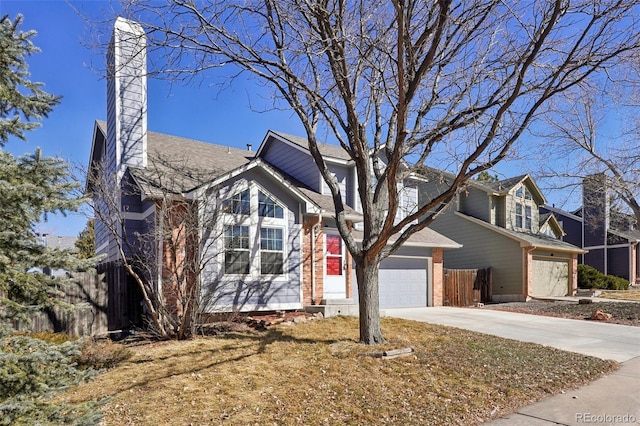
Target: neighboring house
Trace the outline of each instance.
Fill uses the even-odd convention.
[[[589,265],[608,275],[612,275],[628,279],[632,285],[640,284],[640,254],[638,248],[640,241],[640,232],[636,227],[634,217],[611,210],[611,192],[608,186],[608,178],[603,174],[597,174],[586,177],[583,181],[583,205],[577,211],[568,212],[545,205],[540,211],[552,212],[562,223],[567,234],[565,240],[589,251],[580,258],[581,263]]]
[[[211,237],[201,245],[201,255],[211,260],[200,277],[202,292],[218,291],[212,311],[243,311],[296,309],[332,302],[352,305],[357,297],[352,261],[336,228],[332,197],[311,156],[305,139],[272,131],[267,133],[257,151],[244,150],[146,131],[146,89],[144,45],[144,33],[136,23],[118,18],[108,55],[108,123],[97,121],[94,127],[90,164],[90,171],[102,167],[117,176],[120,187],[137,189],[117,200],[126,220],[125,235],[131,242],[153,232],[158,222],[159,194],[167,190],[180,200],[205,201],[221,208],[217,231],[199,229],[201,233],[210,232]],[[425,229],[411,237],[395,254],[383,262],[380,269],[381,307],[442,305],[442,260],[444,248],[455,248],[461,245],[429,229]],[[96,252],[103,257],[102,269],[109,271],[110,303],[121,305],[109,309],[132,322],[139,313],[135,292],[127,283],[128,278],[122,272],[114,232],[109,232],[104,223],[95,220]],[[340,185],[348,219],[355,233],[362,218],[358,202],[355,166],[342,149],[331,145],[320,145],[320,151]],[[164,272],[167,261],[162,241],[150,243],[139,241],[140,250],[157,251],[151,279],[167,301],[171,301],[171,287]],[[180,180],[169,179],[174,171],[165,170],[164,180],[175,187],[163,187],[156,173],[162,169],[161,158],[184,163],[185,171],[206,170],[212,174],[205,184],[185,174]],[[402,204],[399,217],[417,207],[417,185],[408,181],[402,189]],[[202,197],[207,191],[214,191],[214,200]]]
[[[37,234],[41,244],[48,248],[66,250],[76,250],[75,243],[78,237],[72,236],[63,236],[41,233],[43,234]],[[69,271],[62,269],[53,269],[46,267],[41,270],[45,274],[54,277],[66,276]]]
[[[462,248],[448,253],[444,263],[445,268],[492,268],[492,301],[523,301],[533,297],[541,297],[573,295],[577,287],[577,256],[585,252],[580,248],[561,240],[564,233],[561,225],[553,214],[539,214],[538,207],[545,204],[545,198],[529,174],[494,182],[470,181],[467,186],[435,220],[431,228],[462,244]],[[421,197],[441,192],[440,186],[453,177],[450,173],[427,168],[424,172],[427,181],[420,186]]]

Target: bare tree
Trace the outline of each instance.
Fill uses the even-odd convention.
[[[212,170],[202,171],[187,166],[183,160],[156,155],[150,158],[147,168],[132,171],[118,183],[117,177],[104,173],[104,168],[97,164],[88,176],[90,190],[93,196],[93,210],[96,218],[111,236],[110,240],[116,245],[118,261],[135,281],[142,297],[150,329],[161,337],[189,338],[196,329],[201,312],[215,303],[216,294],[209,291],[203,294],[201,290],[201,276],[203,271],[214,258],[205,254],[210,253],[209,247],[217,243],[219,209],[216,188],[207,186],[212,179]],[[127,211],[123,211],[121,199],[131,196],[140,198],[141,193],[154,204],[154,214],[148,217],[143,226],[138,225],[133,233],[128,228]],[[187,188],[191,189],[203,186],[196,200],[184,196],[183,191]]]
[[[379,322],[378,266],[382,260],[400,246],[415,232],[425,228],[470,178],[501,161],[548,101],[558,97],[594,73],[599,73],[614,65],[618,56],[638,47],[638,24],[636,1],[567,0],[510,2],[491,0],[422,2],[413,0],[373,1],[250,0],[238,2],[177,0],[164,2],[138,0],[125,2],[126,16],[145,25],[157,71],[172,79],[187,80],[222,65],[233,65],[239,73],[248,72],[273,90],[274,106],[291,108],[304,127],[310,151],[333,196],[338,229],[355,262],[360,304],[360,341],[371,344],[384,341]],[[350,233],[339,187],[318,149],[318,139],[339,143],[357,167],[358,191],[364,217],[363,239],[360,245]],[[446,165],[456,176],[442,192],[421,201],[421,207],[397,223],[398,184],[424,165]]]
[[[636,223],[640,220],[640,158],[637,141],[638,133],[636,120],[632,115],[638,112],[633,100],[640,87],[640,78],[630,79],[626,72],[625,78],[618,80],[610,74],[604,84],[600,81],[585,81],[580,91],[572,90],[566,97],[572,101],[561,104],[550,103],[545,127],[534,133],[548,143],[538,146],[534,155],[538,157],[539,175],[548,189],[566,192],[575,190],[582,195],[582,202],[594,206],[606,202],[608,212],[613,214],[608,220],[620,222],[611,224],[619,230],[629,229],[629,217]],[[597,214],[598,209],[587,209],[584,214]],[[564,160],[549,162],[552,155]],[[603,221],[602,217],[593,217],[588,220]],[[610,122],[614,114],[614,125]]]

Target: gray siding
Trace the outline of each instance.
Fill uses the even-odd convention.
[[[204,254],[208,260],[202,278],[205,311],[214,312],[224,310],[244,311],[280,309],[282,305],[301,307],[301,294],[302,230],[299,201],[293,197],[289,191],[269,175],[258,169],[253,169],[238,176],[221,187],[219,193],[223,199],[233,194],[236,189],[256,184],[278,200],[283,205],[286,219],[286,249],[284,263],[285,275],[276,277],[249,276],[245,277],[225,277],[222,265],[224,264],[223,241],[209,241],[205,243],[206,250]],[[253,266],[259,265],[259,251],[254,240],[251,250]],[[218,238],[219,233],[213,232],[211,238]],[[252,204],[252,210],[258,207]],[[254,226],[261,226],[257,222]]]
[[[532,228],[530,232],[537,234],[539,231],[539,208],[535,201],[536,200],[523,200],[515,198],[515,192],[518,187],[517,185],[506,197],[505,201],[506,205],[506,213],[505,228],[513,230],[523,230],[516,227],[516,204],[519,200],[523,205],[523,229],[524,227],[524,206],[527,205],[531,207]]]
[[[146,164],[146,110],[147,106],[146,81],[146,53],[144,49],[146,42],[140,27],[139,33],[134,34],[127,24],[119,18],[116,23],[107,58],[108,75],[107,90],[107,125],[109,172],[117,170],[120,164],[136,166],[142,166]]]
[[[343,202],[347,202],[348,197],[349,193],[348,189],[350,185],[349,182],[350,168],[341,165],[329,164],[328,167],[329,171],[334,174],[338,182],[339,187],[341,192]],[[322,178],[322,189],[321,193],[325,195],[331,195],[329,187]]]
[[[451,250],[446,250],[444,254],[444,267],[454,269],[470,269],[491,267],[493,280],[493,295],[523,295],[523,288],[522,249],[519,243],[509,238],[453,214],[450,208],[446,213],[439,217],[430,227],[436,231],[462,244],[462,248]]]
[[[309,186],[313,190],[320,192],[321,188],[320,175],[317,167],[310,154],[306,153],[295,148],[287,145],[279,140],[273,139],[263,157],[268,162],[288,174]]]
[[[495,203],[495,226],[506,227],[506,197],[501,196],[499,197],[494,197]]]
[[[467,192],[462,192],[460,195],[460,211],[468,215],[482,220],[491,224],[490,211],[490,195],[485,192],[475,188],[468,188]]]

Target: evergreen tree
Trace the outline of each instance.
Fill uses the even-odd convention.
[[[17,29],[22,19],[19,15],[13,22],[5,15],[0,20],[0,201],[0,299],[0,318],[26,318],[27,311],[48,308],[62,303],[60,288],[64,283],[35,270],[47,267],[54,269],[61,268],[71,270],[80,266],[79,261],[68,250],[50,249],[41,244],[35,232],[35,224],[44,219],[51,213],[64,213],[78,208],[82,200],[73,197],[78,185],[72,179],[68,165],[60,159],[43,157],[39,148],[33,154],[17,157],[1,149],[11,137],[25,139],[24,132],[39,125],[35,120],[41,120],[60,99],[42,91],[42,83],[33,83],[27,80],[29,72],[25,58],[38,50],[30,43],[35,31],[22,32]]]
[[[78,256],[83,259],[87,259],[95,257],[95,244],[94,223],[94,219],[89,219],[86,224],[85,227],[78,236],[78,238],[75,243],[75,246],[78,250]]]
[[[36,35],[35,31],[21,32],[18,28],[22,21],[22,16],[18,15],[13,22],[5,14],[0,20],[0,147],[6,144],[10,136],[15,136],[25,141],[24,132],[40,126],[39,120],[48,116],[48,114],[61,98],[42,91],[42,83],[28,81],[29,74],[26,58],[40,51],[30,40]]]

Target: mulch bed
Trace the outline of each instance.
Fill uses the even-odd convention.
[[[630,302],[597,302],[589,304],[580,304],[576,301],[535,301],[525,302],[514,302],[494,304],[487,304],[482,309],[491,309],[515,312],[527,314],[541,315],[566,318],[592,321],[591,317],[594,311],[598,309],[603,312],[611,314],[612,318],[607,321],[598,321],[602,322],[640,327],[640,303]]]

